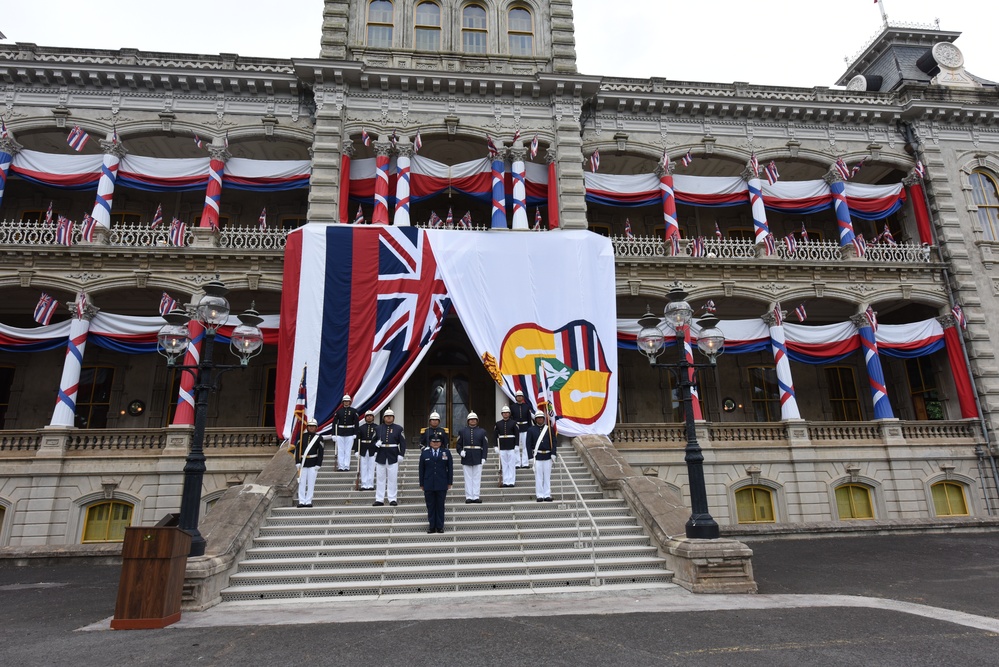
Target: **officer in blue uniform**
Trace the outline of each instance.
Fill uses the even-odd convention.
[[[294,446],[295,461],[299,472],[298,507],[311,508],[317,475],[322,465],[324,456],[324,440],[327,436],[320,435],[317,431],[318,425],[316,419],[308,419],[306,426],[306,430],[302,432]]]
[[[352,397],[345,394],[342,398],[342,406],[333,414],[333,426],[336,445],[337,471],[350,471],[350,457],[354,444],[358,424],[361,418],[357,410],[351,406]]]
[[[356,439],[359,459],[359,476],[358,483],[361,490],[375,490],[375,459],[377,452],[375,445],[378,435],[378,425],[374,423],[375,415],[373,411],[369,410],[365,413],[364,422],[359,426]]]
[[[528,429],[527,438],[528,455],[533,459],[536,487],[536,494],[537,502],[552,501],[550,485],[552,462],[557,458],[557,437],[546,422],[546,414],[539,409],[535,414],[535,424]]]
[[[478,418],[476,412],[469,412],[467,419],[467,426],[459,431],[456,441],[456,450],[461,458],[465,489],[466,503],[481,503],[480,494],[481,480],[483,465],[487,457],[489,446],[488,434],[485,429],[478,427]]]
[[[377,452],[375,459],[376,469],[376,494],[373,506],[382,506],[387,493],[390,506],[397,506],[397,483],[399,462],[403,459],[405,452],[405,437],[402,426],[394,423],[395,415],[391,409],[386,409],[383,414],[383,424],[378,427],[376,444]]]
[[[419,486],[424,492],[428,513],[428,526],[427,533],[444,533],[445,502],[447,493],[452,487],[453,481],[453,458],[448,450],[442,447],[442,437],[438,434],[432,434],[429,439],[430,446],[421,452],[419,463]]]
[[[449,436],[447,430],[440,426],[440,415],[436,412],[432,412],[429,417],[429,426],[424,429],[421,434],[420,441],[421,449],[429,448],[431,439],[435,435],[440,436],[441,440],[441,446],[445,449],[449,449]]]
[[[501,413],[502,419],[496,422],[494,432],[496,453],[500,459],[502,475],[502,487],[514,487],[516,479],[516,470],[519,460],[518,444],[520,431],[516,423],[511,417],[511,409],[507,406],[503,406]]]
[[[528,467],[529,463],[526,444],[526,433],[533,423],[533,409],[530,404],[526,402],[523,391],[517,390],[515,394],[515,402],[512,407],[511,413],[511,417],[517,425],[519,434],[516,461],[516,468],[524,468]]]

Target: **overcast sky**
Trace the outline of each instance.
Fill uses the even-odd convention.
[[[641,78],[654,76],[687,81],[733,82],[811,87],[834,84],[845,69],[844,57],[856,54],[881,28],[881,14],[872,0],[706,0],[681,2],[662,0],[574,0],[578,65],[581,73]],[[262,57],[317,57],[319,49],[323,0],[176,0],[156,4],[133,0],[109,0],[82,4],[77,0],[36,0],[32,2],[7,1],[0,17],[0,31],[8,38],[2,43],[29,42],[47,46],[118,49],[127,46],[144,50],[215,54],[225,52]],[[999,59],[988,45],[995,37],[999,4],[994,0],[882,0],[891,21],[931,23],[938,17],[943,30],[964,32],[956,43],[964,53],[968,71],[988,79],[999,80]]]

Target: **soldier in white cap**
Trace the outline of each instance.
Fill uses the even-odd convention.
[[[550,484],[552,463],[556,458],[556,453],[557,438],[550,426],[546,421],[545,411],[539,410],[535,414],[535,424],[529,428],[527,437],[528,443],[528,454],[533,460],[535,476],[537,502],[552,501]]]
[[[398,463],[403,459],[405,452],[405,437],[402,426],[394,423],[395,418],[394,411],[387,408],[383,413],[383,424],[377,427],[377,439],[375,444],[377,451],[375,460],[376,476],[376,492],[374,506],[383,506],[387,494],[390,506],[397,506],[398,478]]]
[[[432,412],[429,417],[429,426],[423,429],[420,438],[421,450],[429,448],[432,437],[439,436],[441,440],[441,446],[445,449],[449,449],[449,435],[447,429],[440,426],[440,415],[436,412]]]
[[[517,468],[526,468],[529,464],[526,442],[526,434],[533,422],[533,409],[530,404],[526,402],[523,391],[517,390],[515,393],[515,401],[511,411],[511,417],[517,425],[519,431],[518,438],[518,444],[516,462],[515,464]]]
[[[478,418],[476,412],[469,412],[467,419],[467,426],[459,431],[456,441],[456,450],[460,456],[463,469],[466,503],[481,503],[480,494],[481,480],[483,465],[487,457],[489,446],[488,435],[485,429],[478,427]]]
[[[324,453],[323,438],[317,431],[318,425],[316,419],[309,419],[306,424],[306,430],[302,432],[295,445],[294,451],[296,466],[299,471],[298,507],[312,507],[313,497],[316,479],[323,462]]]
[[[359,463],[359,473],[357,484],[361,490],[375,490],[375,459],[377,452],[375,445],[378,437],[378,426],[375,422],[375,413],[369,409],[365,414],[363,423],[359,426],[357,436]]]
[[[511,417],[511,409],[507,406],[503,406],[501,412],[501,420],[497,421],[494,430],[496,452],[500,459],[502,474],[502,487],[514,487],[516,480],[516,470],[519,457],[518,445],[519,435],[519,429],[516,423]]]
[[[342,397],[342,406],[333,414],[333,428],[336,445],[337,471],[349,471],[351,463],[350,458],[354,443],[358,424],[361,419],[357,410],[351,406],[352,398],[348,393]]]

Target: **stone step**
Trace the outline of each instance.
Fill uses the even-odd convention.
[[[259,537],[290,535],[315,536],[365,534],[374,531],[383,531],[389,528],[393,531],[413,531],[426,530],[427,518],[413,517],[387,517],[381,521],[374,519],[361,522],[332,524],[324,526],[308,524],[277,526],[266,525],[261,530]],[[462,531],[480,529],[505,530],[517,534],[535,530],[561,531],[576,530],[577,526],[590,532],[590,524],[587,520],[584,525],[574,517],[554,516],[530,519],[498,520],[487,517],[475,518],[452,519],[449,523],[453,529]],[[596,524],[602,533],[605,528],[617,527],[633,529],[637,527],[635,519],[626,515],[622,516],[615,515],[610,517],[598,516],[594,517]]]

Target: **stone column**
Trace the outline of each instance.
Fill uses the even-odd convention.
[[[582,98],[577,94],[564,93],[560,96],[556,95],[553,101],[555,139],[554,146],[557,153],[558,183],[558,196],[560,208],[560,227],[567,229],[587,229],[588,225],[586,216],[585,183],[583,166],[584,160],[580,130],[580,120],[582,113]]]
[[[410,193],[411,161],[414,150],[412,144],[399,142],[396,147],[397,155],[397,167],[396,202],[394,220],[394,226],[410,226],[411,222],[410,209]]]
[[[96,199],[93,209],[92,216],[99,226],[110,230],[110,215],[112,208],[112,202],[119,165],[126,152],[125,148],[120,142],[104,140],[99,143],[104,150],[103,161]]]
[[[343,205],[340,199],[346,199],[346,195],[338,191],[340,180],[340,167],[342,158],[344,90],[338,90],[335,83],[326,84],[317,80],[313,91],[316,108],[316,118],[313,143],[310,153],[312,157],[312,171],[308,195],[309,199],[309,207],[308,218],[310,222],[332,223],[338,221],[338,214]],[[324,41],[326,24],[324,20]],[[327,1],[327,11],[331,3]]]
[[[930,217],[926,202],[926,197],[921,178],[913,171],[902,181],[908,190],[908,195],[912,205],[918,233],[921,243],[930,245],[934,242]]]
[[[833,199],[833,206],[837,220],[838,228],[838,236],[841,249],[845,257],[849,258],[857,256],[856,250],[853,244],[855,237],[851,216],[845,193],[845,183],[842,177],[833,167],[824,177],[830,188]]]
[[[515,146],[510,149],[512,179],[513,183],[512,202],[513,207],[512,218],[512,229],[528,230],[528,218],[526,204],[526,168],[525,163],[527,151],[522,145]]]
[[[352,144],[349,140],[343,144],[341,155],[339,196],[337,221],[343,224],[351,222],[349,215],[349,205],[351,162],[354,153],[354,149]]]
[[[678,225],[673,176],[674,166],[672,162],[665,168],[661,165],[657,166],[655,172],[659,179],[663,209],[665,228],[664,242],[671,248],[673,238],[679,238],[680,233]]]
[[[545,158],[548,164],[548,177],[547,192],[548,200],[547,204],[548,210],[548,230],[560,228],[559,199],[559,193],[557,167],[556,168],[557,153],[554,149],[548,148]]]
[[[491,157],[492,202],[491,229],[507,229],[506,212],[505,181],[505,156],[501,141],[498,145],[499,152]]]
[[[171,426],[194,426],[195,401],[194,391],[196,380],[194,373],[184,371],[177,371],[181,373],[179,392],[177,399],[177,406]],[[188,324],[190,342],[183,360],[183,365],[197,366],[200,362],[201,350],[205,335],[203,325],[196,319],[192,317]],[[192,295],[192,303],[197,303],[201,295]],[[194,316],[193,309],[189,308],[189,314]]]
[[[868,374],[874,410],[874,419],[895,419],[889,400],[875,336],[875,332],[868,318],[862,312],[851,317],[851,321],[857,328],[860,336]]]
[[[225,165],[231,155],[225,147],[213,143],[208,149],[210,157],[208,186],[206,190],[205,203],[200,223],[197,227],[203,228],[218,229],[220,206],[222,191],[222,183]]]
[[[374,208],[372,218],[372,224],[381,224],[386,225],[390,224],[388,209],[389,173],[390,153],[393,145],[389,142],[376,141],[374,145],[376,153],[376,166],[374,190]]]
[[[749,200],[751,207],[754,229],[754,241],[757,247],[765,246],[767,238],[770,234],[762,190],[762,183],[758,174],[751,168],[747,167],[742,176],[747,183]]]
[[[778,306],[774,305],[763,317],[769,329],[771,344],[775,362],[781,408],[781,420],[793,420],[800,419],[800,415],[796,401],[794,386],[786,348],[786,340],[782,322],[778,323],[773,310]]]
[[[937,318],[944,330],[945,347],[952,374],[954,381],[962,419],[978,418],[979,414],[975,399],[975,391],[971,381],[960,331],[954,315],[947,315]]]
[[[62,375],[56,403],[49,426],[75,427],[76,402],[79,386],[83,358],[92,318],[97,314],[98,309],[89,303],[84,292],[79,292],[75,302],[69,305],[72,315]]]
[[[22,146],[16,142],[13,138],[9,136],[5,138],[0,138],[0,205],[2,205],[3,196],[10,167],[14,156],[21,150]]]

